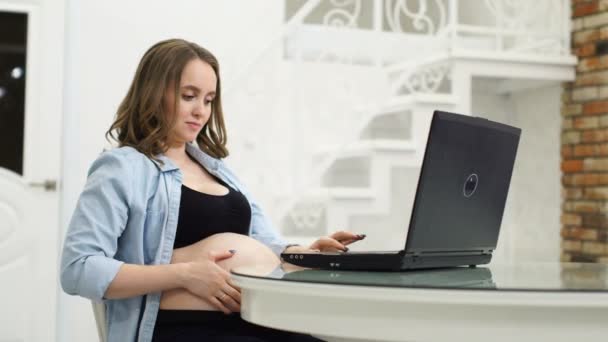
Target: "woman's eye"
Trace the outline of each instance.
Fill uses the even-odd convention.
[[[213,101],[213,99],[206,99],[205,102],[205,104],[211,104]]]
[[[187,101],[190,101],[194,99],[196,97],[193,95],[189,95],[185,94],[181,96],[183,97],[182,98]]]

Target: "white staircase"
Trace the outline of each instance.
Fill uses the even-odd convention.
[[[539,82],[561,82],[572,79],[575,60],[569,53],[569,0],[497,0],[475,1],[439,0],[401,1],[397,0],[347,1],[309,1],[286,1],[289,16],[284,33],[278,40],[282,67],[312,78],[316,84],[299,77],[281,79],[285,97],[302,101],[309,112],[301,113],[291,131],[291,147],[297,155],[283,172],[293,176],[275,191],[272,215],[289,241],[305,243],[336,230],[345,229],[367,234],[367,240],[353,245],[353,249],[402,249],[412,206],[432,112],[437,109],[471,114],[472,83],[481,80],[498,93],[533,86]],[[324,107],[314,105],[325,94],[324,103],[332,101],[332,87],[322,88],[337,80],[349,88],[352,104],[337,95],[335,101],[342,108],[321,116]],[[368,89],[369,97],[361,99],[364,87],[354,89],[358,80],[376,81]],[[309,122],[317,120],[317,126],[308,126]]]

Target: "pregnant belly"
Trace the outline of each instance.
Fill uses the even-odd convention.
[[[218,265],[229,272],[232,268],[244,266],[259,266],[268,267],[268,273],[280,264],[280,260],[268,247],[254,239],[244,235],[231,233],[223,233],[213,235],[194,244],[175,250],[171,263],[178,262],[188,262],[187,258],[180,257],[184,255],[199,255],[214,251],[222,252],[232,249],[237,251],[232,257],[218,262]],[[218,311],[215,307],[203,299],[192,294],[184,289],[176,289],[162,292],[160,304],[160,309],[187,310],[209,310]]]

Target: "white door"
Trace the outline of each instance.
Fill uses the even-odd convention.
[[[0,0],[0,304],[0,341],[55,341],[58,280],[57,274],[59,223],[59,195],[57,183],[60,170],[62,57],[63,53],[63,7],[53,8],[56,0],[20,1]],[[56,11],[60,14],[56,18],[51,15]]]

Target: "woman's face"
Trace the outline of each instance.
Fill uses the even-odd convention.
[[[177,110],[175,114],[175,124],[169,133],[168,142],[170,146],[180,145],[195,140],[202,128],[210,118],[212,109],[212,102],[216,93],[217,78],[212,66],[197,58],[189,61],[186,65],[182,72],[178,95],[179,96]],[[173,86],[169,86],[166,91],[164,104],[167,115],[173,114],[175,99],[174,89]]]

